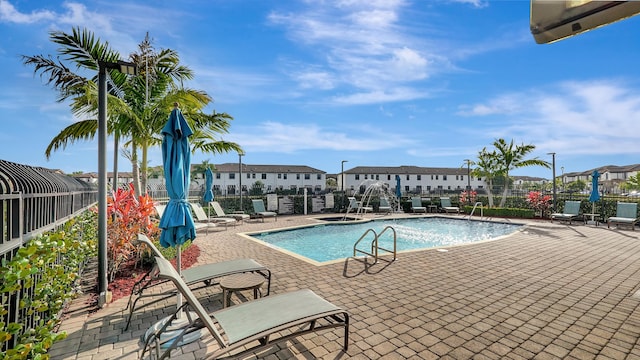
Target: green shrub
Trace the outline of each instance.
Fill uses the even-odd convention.
[[[23,316],[13,321],[0,321],[0,348],[4,348],[5,343],[16,339],[16,346],[0,353],[0,359],[48,359],[47,351],[54,342],[64,339],[67,334],[54,332],[60,321],[60,314],[66,302],[75,296],[74,286],[86,264],[87,259],[96,258],[97,244],[97,218],[95,213],[87,212],[85,214],[66,223],[62,230],[45,234],[33,239],[19,249],[11,260],[3,262],[0,271],[3,275],[3,280],[0,286],[2,297],[0,312],[2,319],[7,320],[11,299],[23,289],[34,289],[20,299],[18,309]]]

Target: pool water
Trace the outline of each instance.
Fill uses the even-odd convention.
[[[522,227],[522,225],[481,221],[431,217],[427,218],[411,219],[376,220],[368,222],[352,224],[325,224],[308,227],[254,234],[249,235],[271,246],[289,251],[318,262],[323,262],[346,258],[353,255],[353,244],[369,229],[373,229],[378,235],[385,227],[390,226],[395,229],[397,237],[397,251],[421,249],[464,244],[487,240],[510,234]],[[393,249],[393,232],[388,230],[379,238],[379,246],[388,249]],[[370,244],[373,239],[373,234],[368,234],[360,243],[358,248],[363,250],[370,251]]]

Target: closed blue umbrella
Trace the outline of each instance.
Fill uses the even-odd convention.
[[[195,226],[188,201],[188,189],[190,182],[190,149],[188,137],[193,133],[176,104],[169,117],[168,121],[162,130],[163,137],[162,148],[163,161],[165,180],[169,201],[160,220],[159,226],[162,230],[159,243],[164,247],[177,246],[177,271],[181,270],[180,246],[189,240],[195,239],[196,235]]]
[[[205,192],[203,198],[203,200],[205,204],[210,202],[214,200],[213,187],[213,173],[211,169],[207,168],[205,171]]]
[[[592,186],[591,193],[589,199],[590,202],[592,202],[592,221],[595,216],[595,202],[599,200],[600,196],[598,186],[598,180],[600,175],[598,171],[594,170],[592,174]]]
[[[600,196],[598,188],[598,180],[600,175],[598,171],[594,170],[592,174],[592,186],[591,193],[589,199],[589,201],[594,203],[600,199]]]

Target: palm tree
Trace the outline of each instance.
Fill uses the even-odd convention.
[[[546,161],[537,158],[529,159],[525,159],[525,156],[535,149],[535,145],[528,144],[514,145],[513,138],[509,144],[503,139],[496,139],[493,144],[495,148],[496,159],[498,163],[499,174],[502,175],[505,180],[505,185],[501,201],[499,206],[504,207],[509,189],[509,174],[511,170],[529,166],[542,166],[548,168],[552,166]]]
[[[130,153],[136,193],[141,194],[140,189],[146,189],[148,149],[161,143],[160,131],[166,122],[174,103],[179,102],[194,131],[192,150],[214,153],[242,150],[238,144],[215,139],[217,134],[228,133],[232,117],[223,113],[208,115],[202,113],[202,109],[211,102],[211,97],[203,91],[184,88],[182,82],[193,77],[191,70],[179,64],[179,57],[174,50],[155,51],[147,34],[138,48],[138,52],[130,55],[131,60],[141,69],[136,77],[128,77],[116,71],[110,71],[108,79],[108,132],[117,138],[124,137],[129,139],[124,144],[131,147]],[[35,72],[46,78],[47,84],[53,86],[60,94],[58,101],[72,100],[72,112],[77,116],[86,118],[67,127],[54,137],[44,153],[48,157],[56,150],[78,141],[93,138],[97,131],[97,111],[98,95],[96,83],[97,75],[90,79],[70,70],[62,60],[55,61],[47,56],[23,56],[24,65],[34,65]],[[78,70],[97,70],[99,61],[113,62],[120,59],[120,55],[95,38],[91,32],[74,28],[72,34],[56,31],[51,33],[51,40],[58,44],[64,61],[74,63]],[[138,149],[142,152],[142,161],[138,160]],[[140,183],[138,165],[143,178]]]
[[[471,165],[476,166],[471,172],[472,176],[481,178],[485,178],[485,182],[487,183],[488,206],[493,208],[494,204],[492,191],[493,187],[493,180],[499,173],[497,156],[495,151],[489,152],[485,146],[478,154],[478,158],[477,162],[471,162]]]

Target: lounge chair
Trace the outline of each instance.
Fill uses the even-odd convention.
[[[415,213],[422,212],[426,213],[427,209],[426,207],[422,205],[422,199],[419,197],[411,197],[411,207],[413,212]]]
[[[265,277],[267,281],[266,297],[270,292],[271,271],[265,267],[252,259],[237,259],[220,262],[200,265],[181,270],[181,274],[182,278],[187,285],[191,287],[193,291],[213,285],[217,285],[219,278],[230,275],[245,273],[257,273]],[[129,310],[129,314],[126,325],[125,330],[129,328],[133,313],[136,310],[158,302],[175,295],[175,290],[161,293],[155,292],[145,293],[148,289],[166,281],[158,281],[152,278],[150,271],[133,285],[127,306]],[[159,257],[164,259],[162,254],[148,237],[143,234],[138,234],[138,242],[144,244],[151,250],[155,257]],[[136,306],[140,299],[150,297],[158,298],[150,302],[146,302],[137,308]]]
[[[208,234],[208,230],[210,226],[214,228],[215,224],[210,224],[202,222],[198,222],[194,221],[195,229],[197,230],[201,230],[205,229]],[[166,208],[166,205],[154,205],[155,209],[158,215],[158,218],[161,219],[164,212]]]
[[[635,229],[635,225],[638,221],[637,208],[637,203],[632,203],[618,202],[617,205],[616,217],[609,217],[607,220],[607,224],[608,228],[612,225],[618,226],[619,225],[630,225],[633,231]]]
[[[551,223],[553,220],[564,221],[568,221],[569,225],[574,220],[581,218],[584,223],[584,216],[580,214],[580,207],[581,201],[565,201],[564,205],[564,209],[562,213],[551,213]]]
[[[378,210],[381,213],[390,213],[392,212],[392,208],[388,201],[389,200],[385,197],[380,197],[380,204]]]
[[[252,199],[252,203],[254,210],[254,217],[261,219],[263,223],[266,217],[273,217],[277,222],[277,214],[276,212],[266,211],[263,200],[261,199]]]
[[[216,201],[214,201],[209,203],[210,207],[213,208],[214,212],[215,213],[217,218],[232,218],[239,222],[241,222],[245,220],[250,218],[250,215],[239,212],[234,213],[226,215],[221,205]]]
[[[460,208],[452,205],[451,201],[449,197],[441,197],[440,200],[441,204],[441,208],[443,209],[445,213],[454,213],[459,214],[460,212]]]
[[[226,230],[228,227],[228,225],[233,225],[235,228],[237,221],[233,218],[209,217],[204,210],[200,204],[194,203],[190,203],[190,205],[196,218],[196,223],[203,223],[213,225],[219,224],[224,225]]]
[[[344,328],[344,351],[348,350],[349,320],[348,313],[320,297],[310,290],[301,290],[267,297],[243,303],[208,314],[205,309],[170,263],[164,259],[157,257],[154,275],[158,278],[172,281],[185,300],[185,304],[160,328],[142,340],[145,344],[141,355],[143,359],[147,351],[157,359],[169,358],[172,350],[176,348],[185,336],[199,330],[206,328],[220,347],[211,354],[207,354],[207,358],[218,358],[222,355],[232,353],[233,358],[270,346],[275,343],[317,331],[334,328]],[[185,310],[182,315],[187,314],[188,323],[177,330],[171,329],[173,335],[164,340],[161,336],[180,310]]]
[[[360,212],[364,213],[373,211],[373,208],[369,206],[364,206],[363,207],[362,202],[358,201],[355,197],[348,197],[349,201],[349,206],[348,213],[352,210],[356,212],[356,213]]]

